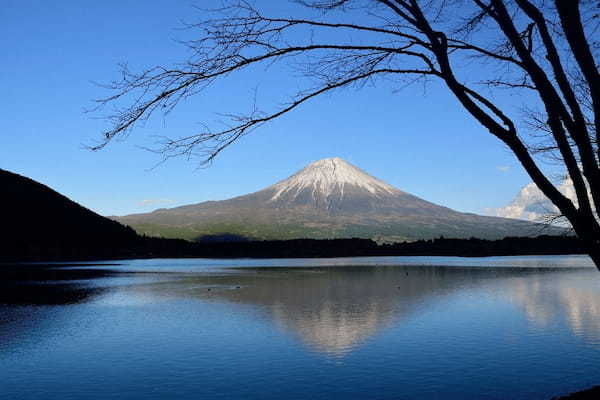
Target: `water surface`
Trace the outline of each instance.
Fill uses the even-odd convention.
[[[37,265],[30,274],[8,274],[0,284],[0,399],[79,399],[83,398],[272,399],[435,399],[440,398],[543,399],[600,384],[600,274],[584,256],[469,258],[441,257],[389,257],[326,259],[252,260],[130,260],[119,263],[90,263],[47,270]]]

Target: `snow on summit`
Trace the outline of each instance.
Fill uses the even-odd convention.
[[[342,159],[337,157],[319,160],[310,164],[300,171],[288,178],[272,186],[275,192],[271,200],[277,200],[283,193],[296,194],[306,189],[310,190],[316,195],[326,197],[337,191],[341,191],[342,196],[345,186],[363,189],[376,196],[380,194],[396,194],[401,192],[392,186],[370,175]]]

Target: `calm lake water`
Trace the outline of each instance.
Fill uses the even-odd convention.
[[[133,260],[62,267],[51,270],[36,268],[29,274],[0,276],[0,399],[406,399],[545,399],[600,384],[600,274],[586,256],[470,258],[440,257],[393,257],[326,259],[253,260]]]

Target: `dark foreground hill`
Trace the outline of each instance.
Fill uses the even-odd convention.
[[[0,169],[0,186],[2,190],[1,203],[0,259],[14,258],[16,256],[25,256],[38,259],[108,257],[119,254],[139,241],[139,237],[134,230],[117,222],[101,216],[78,204],[48,187],[29,178],[4,170]]]

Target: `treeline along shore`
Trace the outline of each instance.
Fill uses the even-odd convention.
[[[176,239],[166,239],[132,235],[127,237],[121,237],[121,241],[109,240],[96,240],[91,242],[79,241],[75,243],[50,241],[44,242],[25,242],[0,245],[0,262],[88,260],[108,259],[155,258],[296,258],[329,257],[386,256],[463,256],[467,257],[486,256],[585,254],[583,247],[578,238],[567,236],[540,236],[532,238],[510,237],[499,240],[465,239],[442,238],[389,244],[379,244],[369,239],[338,239],[324,240],[308,239],[265,241],[253,241],[249,240],[193,242]]]

